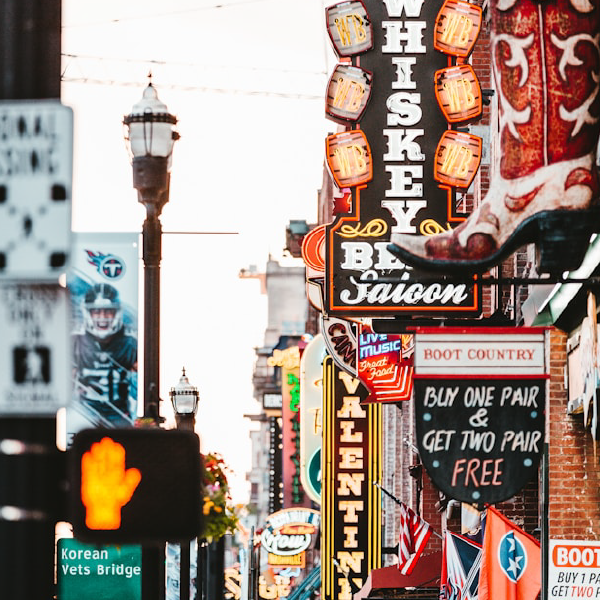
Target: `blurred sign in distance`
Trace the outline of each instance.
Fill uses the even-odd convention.
[[[73,110],[55,100],[21,100],[1,103],[0,108],[0,278],[58,282],[58,276],[66,270],[71,249],[71,205],[73,146]]]

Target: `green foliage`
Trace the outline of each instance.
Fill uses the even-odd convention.
[[[212,453],[203,456],[204,464],[203,480],[204,492],[202,537],[206,538],[209,542],[218,540],[227,533],[233,533],[237,527],[238,519],[235,509],[232,504],[226,473],[228,469],[220,455],[216,453]]]

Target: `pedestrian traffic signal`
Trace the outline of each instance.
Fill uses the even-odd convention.
[[[75,537],[83,541],[98,543],[141,543],[190,540],[199,535],[202,503],[200,449],[197,435],[188,431],[153,429],[87,429],[77,434],[69,451],[70,517]]]

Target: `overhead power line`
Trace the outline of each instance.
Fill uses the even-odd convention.
[[[70,53],[60,53],[63,61],[69,61],[73,60],[82,61],[92,61],[122,63],[139,64],[170,67],[183,67],[187,68],[219,71],[226,70],[230,71],[235,70],[239,70],[249,72],[256,72],[286,74],[293,74],[313,76],[326,76],[326,71],[319,71],[296,69],[283,69],[275,67],[244,65],[228,65],[218,64],[204,65],[197,63],[159,60],[155,59],[141,59],[118,57],[106,57],[76,54]]]
[[[118,24],[123,22],[177,16],[211,10],[225,9],[242,5],[250,5],[274,0],[241,0],[237,2],[225,2],[207,6],[198,6],[193,8],[169,11],[164,11],[159,13],[145,14],[139,14],[83,23],[71,23],[63,24],[62,29],[82,27],[92,27],[105,25]]]
[[[161,89],[213,93],[254,96],[275,97],[299,100],[323,100],[323,96],[299,93],[290,93],[262,90],[248,90],[228,88],[215,88],[186,85],[167,84],[161,85]],[[61,81],[67,83],[101,85],[131,87],[140,87],[139,81],[131,82],[103,79],[62,77]]]
[[[130,87],[139,87],[147,72],[152,71],[154,82],[163,89],[252,96],[275,97],[304,100],[323,100],[327,74],[323,72],[236,65],[230,66],[202,65],[155,60],[97,57],[64,53],[61,81],[67,83]],[[252,88],[234,87],[222,84],[224,72],[228,74],[225,82],[237,81],[250,76]],[[275,74],[277,89],[268,89],[270,84],[274,79]],[[320,93],[309,93],[306,89],[317,89]],[[212,79],[218,82],[213,85],[206,83]],[[297,91],[300,84],[304,89]]]

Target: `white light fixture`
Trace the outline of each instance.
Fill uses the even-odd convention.
[[[199,393],[197,388],[190,384],[189,380],[185,372],[185,367],[182,370],[182,375],[178,384],[170,389],[170,398],[176,415],[195,415],[197,411],[199,398]]]
[[[171,157],[175,141],[180,137],[174,126],[177,122],[177,118],[168,112],[166,105],[159,100],[156,90],[150,81],[143,93],[142,99],[134,105],[130,114],[124,117],[123,122],[125,129],[125,139],[132,162],[135,158],[150,156],[154,157],[167,158],[170,169]]]

